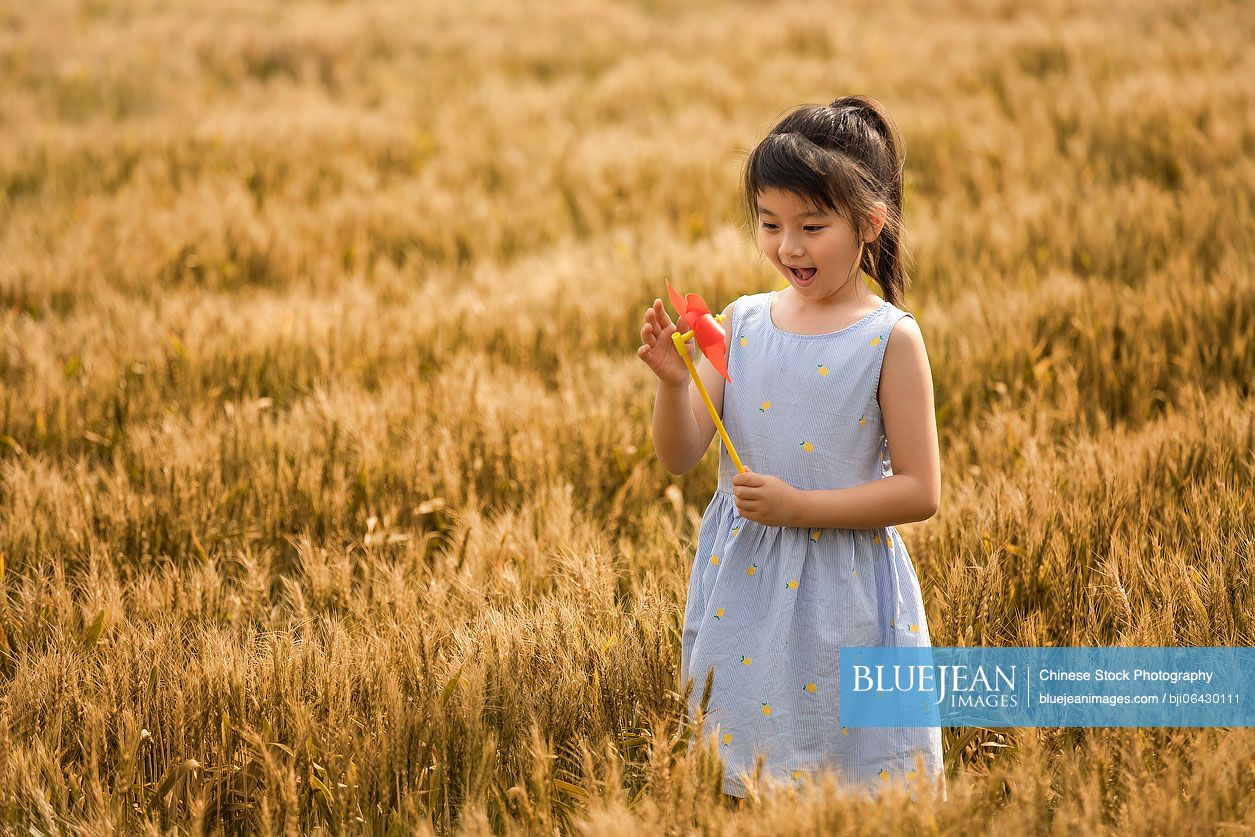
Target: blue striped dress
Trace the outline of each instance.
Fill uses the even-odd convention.
[[[845,729],[840,722],[838,693],[839,649],[846,646],[930,644],[918,579],[904,543],[893,526],[867,530],[765,526],[738,516],[732,484],[735,468],[721,440],[718,486],[702,518],[689,584],[682,636],[681,683],[694,679],[689,711],[696,711],[709,668],[715,671],[704,735],[714,735],[725,763],[724,793],[745,796],[743,773],[752,775],[757,754],[765,755],[764,772],[783,783],[798,782],[809,772],[832,767],[850,784],[873,789],[881,782],[933,780],[942,770],[940,729]],[[859,321],[834,333],[807,335],[781,331],[770,318],[773,291],[738,298],[725,326],[730,343],[722,419],[744,465],[756,473],[775,476],[800,489],[832,489],[859,485],[891,475],[889,452],[876,394],[887,343],[898,320],[910,314],[887,302]],[[924,775],[917,771],[916,752],[923,757]]]

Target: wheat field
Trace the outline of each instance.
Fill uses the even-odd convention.
[[[743,156],[787,107],[859,91],[882,100],[905,137],[908,292],[933,368],[944,481],[939,514],[900,528],[916,564],[936,645],[1255,645],[1255,408],[1255,10],[1248,2],[689,2],[302,2],[51,0],[0,5],[0,830],[13,833],[756,833],[1250,833],[1255,830],[1255,732],[1250,729],[945,729],[948,798],[840,795],[832,775],[793,790],[760,782],[739,810],[724,803],[717,747],[693,733],[677,678],[681,621],[698,520],[716,482],[717,445],[689,475],[670,477],[650,446],[654,378],[635,356],[642,314],[670,280],[716,304],[781,285],[737,213]]]

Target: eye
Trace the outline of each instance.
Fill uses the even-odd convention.
[[[816,232],[825,228],[823,225],[808,225],[803,227],[804,231],[812,232]],[[769,231],[773,231],[776,229],[776,225],[771,223],[763,222],[761,225],[762,228]]]

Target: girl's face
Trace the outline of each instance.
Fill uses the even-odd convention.
[[[838,214],[809,204],[791,192],[773,188],[758,192],[758,214],[757,237],[759,245],[777,269],[802,296],[816,300],[822,300],[834,294],[850,280],[860,254],[860,245],[850,224]]]

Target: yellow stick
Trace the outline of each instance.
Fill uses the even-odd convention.
[[[688,368],[709,413],[712,418],[725,446],[737,469],[738,473],[743,473],[747,470],[741,461],[730,439],[707,391],[691,359],[685,346],[686,341],[692,338],[695,332],[692,330],[682,335],[677,330],[671,337],[681,357]]]

